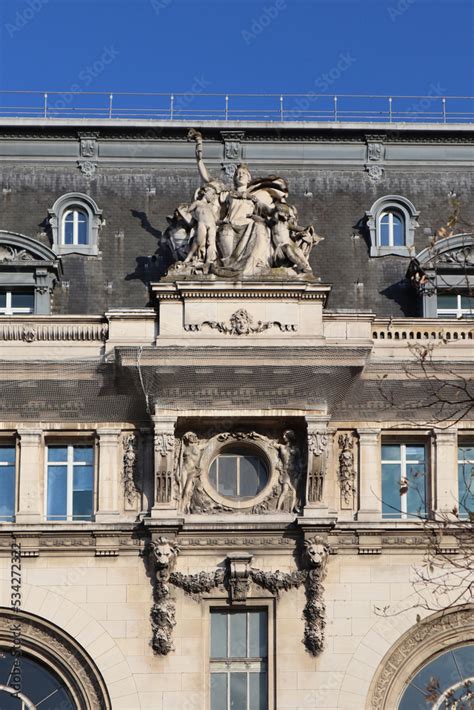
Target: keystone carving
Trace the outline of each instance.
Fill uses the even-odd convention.
[[[247,553],[232,553],[227,556],[228,570],[228,584],[231,602],[236,601],[245,601],[250,589],[250,566],[252,559],[252,555]]]
[[[266,331],[274,327],[278,327],[281,332],[297,332],[297,324],[285,324],[278,321],[270,321],[266,322],[258,321],[257,323],[246,309],[239,309],[230,316],[229,323],[214,321],[205,321],[200,324],[189,324],[185,325],[185,330],[189,331],[200,332],[204,326],[214,329],[221,333],[231,335],[245,335],[261,333]]]

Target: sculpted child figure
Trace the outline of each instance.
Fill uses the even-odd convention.
[[[193,216],[197,223],[194,234],[194,238],[192,242],[190,250],[185,260],[185,264],[193,259],[210,264],[214,262],[216,258],[216,234],[217,228],[216,221],[219,210],[219,205],[216,192],[212,185],[209,184],[199,190],[197,198],[189,207],[188,210]]]

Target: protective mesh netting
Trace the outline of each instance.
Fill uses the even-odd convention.
[[[134,378],[125,369],[118,372],[115,363],[95,360],[45,361],[2,361],[0,363],[0,420],[68,421],[85,422],[93,420],[106,421],[141,421],[147,419],[145,404],[142,392],[136,389]]]
[[[440,421],[450,418],[474,419],[474,384],[471,372],[453,376],[444,364],[427,370],[409,371],[401,365],[395,374],[392,364],[390,378],[384,378],[383,368],[351,364],[349,356],[344,361],[338,353],[325,348],[320,357],[300,353],[296,347],[290,357],[275,359],[265,352],[242,353],[223,351],[208,349],[205,356],[186,348],[142,350],[138,348],[122,349],[118,360],[0,361],[0,421],[34,421],[115,422],[150,423],[150,414],[156,409],[192,410],[257,408],[318,410],[326,409],[334,420],[365,420]],[[360,362],[367,352],[353,350],[352,357]]]

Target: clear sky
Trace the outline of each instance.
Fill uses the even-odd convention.
[[[0,89],[117,91],[204,92],[294,92],[363,93],[428,95],[432,93],[474,95],[474,0],[12,0],[0,0]]]

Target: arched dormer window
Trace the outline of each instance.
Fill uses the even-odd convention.
[[[418,226],[417,219],[419,213],[411,202],[404,197],[393,195],[388,195],[378,199],[366,213],[367,223],[370,233],[371,246],[370,251],[370,256],[382,256],[391,254],[401,256],[410,256],[414,243],[414,230]]]
[[[59,254],[74,253],[92,255],[98,255],[98,235],[102,220],[102,212],[93,199],[86,195],[79,193],[69,193],[59,198],[49,211],[50,222],[53,239],[53,250]]]
[[[50,248],[28,236],[0,229],[0,317],[10,316],[25,315],[32,313],[43,315],[50,313],[51,298],[55,283],[61,279],[62,271],[61,261]]]

